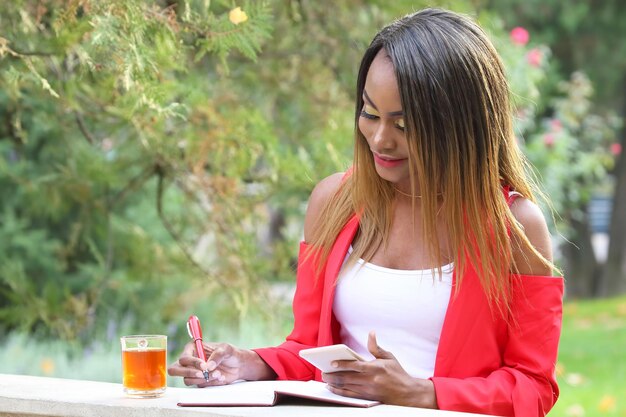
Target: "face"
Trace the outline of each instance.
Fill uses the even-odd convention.
[[[384,179],[395,184],[399,188],[408,188],[410,183],[409,176],[408,153],[408,147],[404,129],[404,118],[399,91],[392,63],[383,48],[377,55],[372,62],[367,75],[363,95],[364,104],[358,122],[359,129],[367,141],[373,156],[377,173]]]

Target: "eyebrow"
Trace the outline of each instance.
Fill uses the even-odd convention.
[[[379,110],[375,104],[373,102],[367,93],[365,89],[363,89],[363,93],[364,97],[372,106],[373,107],[378,111],[380,111]],[[403,116],[404,114],[405,113],[401,110],[399,111],[395,111],[387,113],[388,116]]]

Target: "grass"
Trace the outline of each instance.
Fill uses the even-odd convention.
[[[567,302],[564,309],[564,319],[557,372],[561,393],[560,398],[549,417],[610,416],[626,417],[626,296],[612,299]]]
[[[567,302],[564,311],[564,320],[557,371],[561,395],[549,417],[579,417],[588,416],[626,417],[626,296],[612,299]],[[59,341],[50,341],[38,344],[30,343],[24,335],[13,334],[0,343],[0,373],[35,375],[114,382],[120,382],[121,369],[119,343],[117,339],[97,344],[86,350],[79,350]],[[266,323],[254,315],[251,319],[242,323],[238,329],[230,328],[214,329],[212,336],[245,347],[279,343],[278,328],[275,323]],[[177,348],[169,352],[169,363],[175,360],[181,349]],[[169,378],[168,386],[182,386],[180,379]]]
[[[0,338],[0,373],[51,377],[121,383],[121,347],[118,335],[111,336],[106,340],[94,342],[90,347],[86,348],[56,340],[51,340],[35,342],[23,334],[11,333],[4,340]],[[248,348],[275,345],[283,341],[288,331],[287,318],[290,314],[290,307],[286,305],[272,305],[270,315],[281,319],[267,320],[268,314],[251,312],[246,319],[237,324],[223,319],[217,320],[222,324],[218,327],[207,322],[203,323],[205,340],[214,341],[227,341],[237,346]],[[179,329],[171,329],[162,333],[168,335],[168,365],[176,360],[183,349],[183,345],[189,341],[183,322]],[[221,313],[212,308],[198,309],[198,317],[216,317]],[[184,386],[181,378],[168,378],[168,386],[177,387]],[[124,334],[138,334],[138,331],[129,331],[126,326],[122,326]]]
[[[110,382],[120,382],[119,376],[121,367],[119,352],[113,353],[115,348],[120,349],[103,343],[89,349],[80,349],[61,341],[48,341],[41,343],[35,343],[23,334],[14,333],[5,339],[0,347],[0,373],[42,376],[48,376]]]

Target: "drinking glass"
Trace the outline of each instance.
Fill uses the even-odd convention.
[[[124,392],[129,396],[141,398],[158,397],[164,394],[166,387],[167,336],[163,335],[131,335],[121,337],[123,381]]]

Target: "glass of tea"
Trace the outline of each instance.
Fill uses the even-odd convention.
[[[164,394],[166,387],[167,349],[167,336],[163,335],[132,335],[121,337],[122,357],[123,385],[124,391],[128,396],[141,398],[158,397]]]

